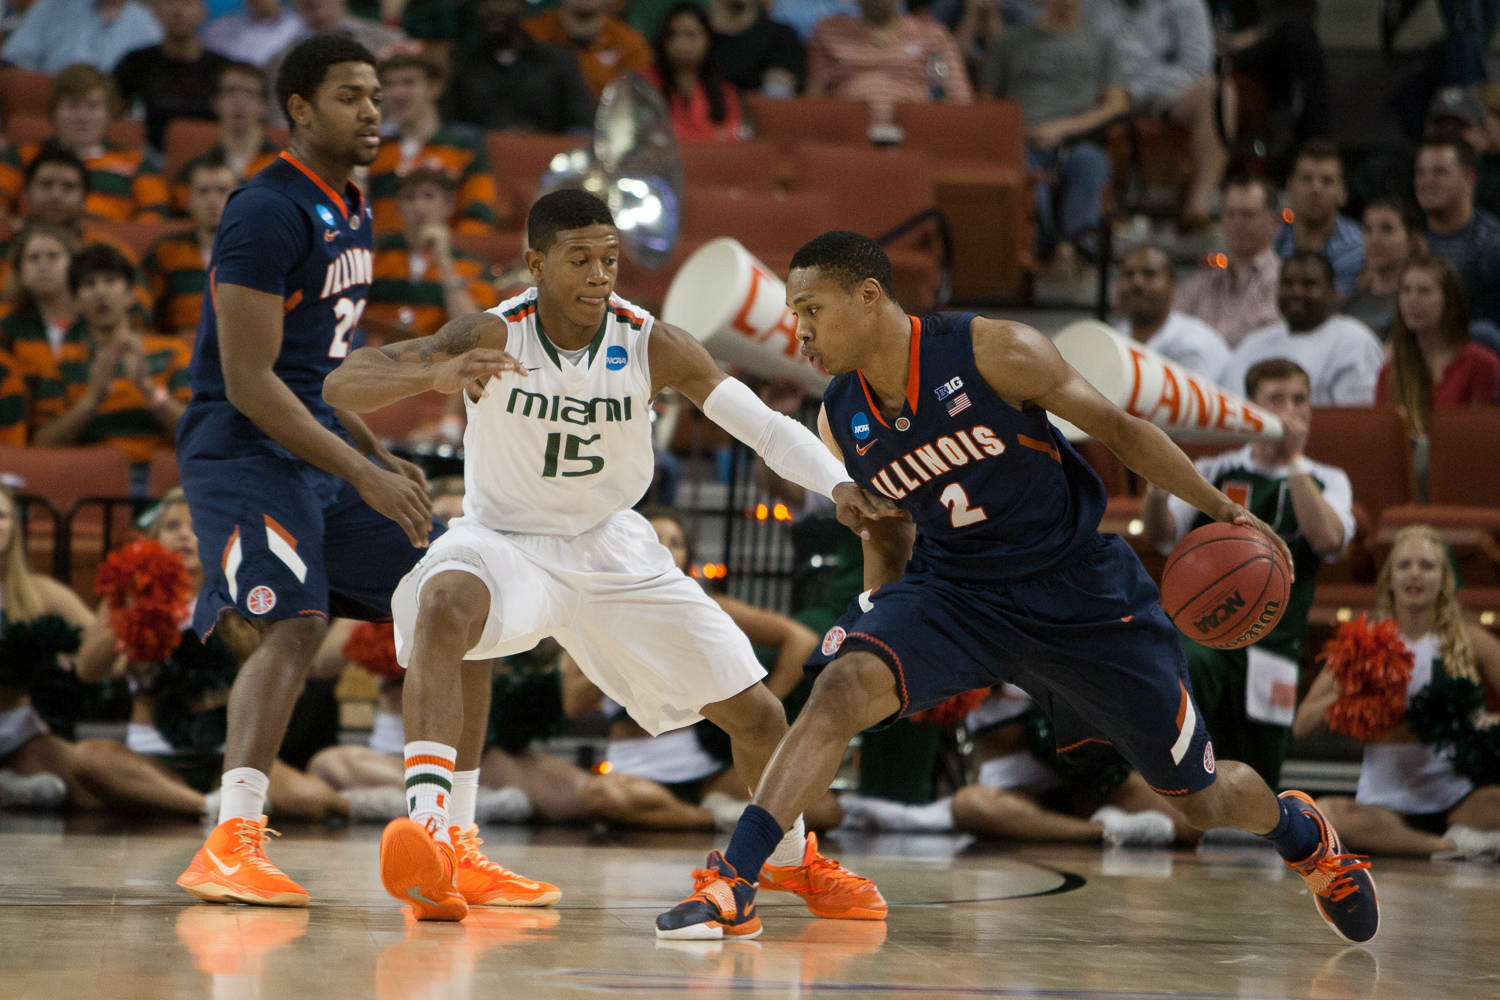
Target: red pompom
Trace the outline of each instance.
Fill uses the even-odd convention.
[[[1390,618],[1371,625],[1362,614],[1356,621],[1342,623],[1318,656],[1318,662],[1332,672],[1338,686],[1338,699],[1325,711],[1325,720],[1331,730],[1367,743],[1380,738],[1404,720],[1407,688],[1413,671],[1413,655],[1401,639],[1396,622]]]
[[[140,539],[110,553],[99,569],[96,588],[110,609],[110,626],[116,637],[118,649],[134,660],[159,661],[167,659],[176,649],[181,639],[180,630],[191,596],[191,577],[181,558],[151,539]]]
[[[397,661],[392,623],[374,623],[364,622],[356,626],[340,650],[345,658],[379,678],[386,679],[398,679],[404,672]]]
[[[982,688],[961,693],[940,704],[909,717],[911,722],[923,722],[941,726],[955,725],[963,721],[970,713],[978,708],[990,696],[991,688]]]

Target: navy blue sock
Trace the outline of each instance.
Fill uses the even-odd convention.
[[[1281,816],[1277,826],[1264,836],[1269,840],[1283,859],[1293,862],[1305,861],[1318,847],[1322,838],[1320,825],[1303,811],[1303,802],[1294,798],[1278,798]]]
[[[744,810],[732,835],[725,853],[725,860],[733,867],[739,876],[754,885],[758,880],[762,867],[783,837],[785,832],[779,823],[768,811],[751,803]]]

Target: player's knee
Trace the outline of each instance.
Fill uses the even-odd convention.
[[[417,630],[425,641],[461,638],[466,641],[465,650],[472,648],[480,639],[491,601],[489,591],[482,581],[468,573],[446,572],[437,575],[423,585],[419,603]]]
[[[304,674],[310,669],[313,658],[327,633],[328,621],[319,615],[307,615],[277,621],[267,626],[261,635],[260,648],[270,650],[278,664],[299,667]]]
[[[856,732],[879,719],[866,721],[871,703],[890,693],[891,675],[884,663],[871,654],[855,653],[839,657],[820,673],[813,687],[806,710],[825,720],[833,720]]]

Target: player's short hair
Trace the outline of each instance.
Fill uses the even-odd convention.
[[[217,169],[227,169],[233,171],[233,167],[229,163],[221,149],[214,148],[189,161],[184,167],[180,176],[182,182],[190,187],[194,182],[195,175],[202,170]]]
[[[1256,363],[1249,368],[1245,375],[1245,389],[1247,398],[1253,401],[1260,385],[1266,381],[1297,377],[1301,377],[1310,389],[1311,380],[1307,371],[1294,361],[1284,358],[1271,358]]]
[[[351,38],[340,35],[319,35],[298,43],[286,55],[281,65],[275,84],[277,102],[283,113],[287,113],[289,98],[295,94],[311,103],[318,88],[325,79],[329,67],[340,63],[363,62],[374,68],[376,64],[375,58],[367,48]]]
[[[69,291],[76,294],[85,281],[99,273],[118,276],[129,286],[135,279],[135,269],[121,251],[111,245],[100,243],[92,243],[81,248],[71,259],[68,270]]]
[[[1473,172],[1477,171],[1479,163],[1478,155],[1473,145],[1461,137],[1440,134],[1426,137],[1419,143],[1417,151],[1418,156],[1426,149],[1452,149],[1460,167],[1466,171]]]
[[[1308,249],[1300,249],[1294,251],[1282,264],[1283,271],[1286,266],[1295,262],[1311,261],[1315,263],[1323,273],[1330,286],[1335,283],[1335,272],[1330,259],[1324,252]]]
[[[531,207],[527,221],[528,248],[538,252],[545,252],[550,248],[559,232],[599,225],[615,226],[614,217],[605,203],[593,195],[577,189],[565,189],[551,192],[538,199]]]
[[[1422,233],[1425,224],[1420,210],[1410,199],[1397,194],[1381,194],[1369,199],[1365,204],[1362,213],[1362,217],[1373,208],[1380,208],[1390,211],[1399,217],[1410,238]]]
[[[1237,171],[1226,177],[1221,186],[1221,192],[1226,193],[1232,189],[1259,189],[1263,194],[1265,202],[1265,211],[1273,214],[1277,213],[1280,205],[1281,195],[1280,189],[1268,177],[1243,171]]]
[[[74,152],[64,147],[55,140],[48,140],[41,147],[37,153],[25,166],[23,187],[29,187],[42,166],[49,164],[59,164],[75,171],[80,179],[83,192],[86,196],[91,190],[90,176],[85,164]]]
[[[1338,165],[1341,180],[1344,174],[1344,167],[1342,153],[1337,143],[1328,137],[1317,136],[1307,140],[1298,147],[1293,159],[1293,171],[1301,161],[1323,162],[1332,161]]]
[[[891,262],[879,244],[869,237],[851,231],[830,231],[817,236],[799,248],[791,260],[790,269],[815,268],[848,291],[869,277],[879,282],[888,296],[893,296],[893,274]]]
[[[423,48],[420,44],[414,45],[410,43],[401,47],[379,64],[378,71],[383,82],[387,73],[394,70],[408,68],[418,68],[425,74],[429,81],[440,85],[446,82],[447,73],[443,61],[436,53]]]
[[[228,61],[221,66],[216,74],[214,86],[216,91],[223,87],[226,77],[232,74],[236,74],[256,78],[263,96],[267,85],[267,75],[264,69],[252,63],[241,61]]]
[[[113,77],[92,65],[81,63],[76,63],[66,67],[57,74],[53,81],[48,100],[48,116],[54,114],[62,101],[83,98],[97,90],[102,91],[110,109],[111,115],[118,113],[120,100],[118,88]]]

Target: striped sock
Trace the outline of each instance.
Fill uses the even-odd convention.
[[[456,753],[455,748],[433,741],[413,741],[405,743],[405,786],[410,819],[427,827],[435,839],[451,844],[448,832],[450,800],[452,796]]]

